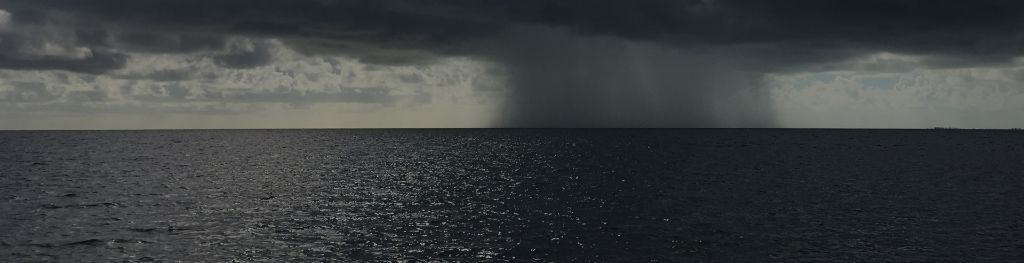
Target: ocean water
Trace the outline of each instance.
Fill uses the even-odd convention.
[[[780,261],[1015,261],[1024,256],[1024,131],[907,130],[903,131],[839,130],[247,130],[243,131],[162,131],[0,132],[0,261],[129,262],[156,261],[224,262],[231,261],[499,262],[568,261],[595,262]]]

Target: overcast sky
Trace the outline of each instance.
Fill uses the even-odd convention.
[[[992,128],[1024,127],[1024,1],[871,0],[286,0],[0,0],[0,129],[313,128],[418,127],[764,127],[925,128],[933,127]]]

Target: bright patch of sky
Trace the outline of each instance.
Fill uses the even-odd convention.
[[[787,74],[775,74],[767,76],[777,116],[783,127],[889,128],[965,127],[976,128],[1009,128],[1024,127],[1024,71],[1024,63],[1015,63],[1005,67],[988,67],[949,69],[920,69],[898,73],[862,71],[837,71]]]

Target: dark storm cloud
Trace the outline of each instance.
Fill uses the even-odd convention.
[[[881,0],[435,0],[0,0],[0,7],[13,13],[13,24],[44,25],[69,19],[76,21],[74,45],[100,50],[165,53],[228,50],[212,57],[218,65],[228,68],[253,68],[274,61],[265,45],[236,50],[226,44],[231,37],[276,38],[303,54],[344,54],[372,64],[402,65],[427,63],[437,57],[464,55],[491,60],[508,67],[513,89],[511,125],[570,126],[766,126],[771,122],[765,97],[738,101],[735,94],[758,88],[762,73],[852,67],[840,62],[883,51],[924,57],[920,63],[887,62],[855,66],[854,70],[904,71],[916,67],[947,68],[1005,64],[1024,52],[1024,1]],[[95,53],[93,58],[74,60],[47,58],[28,60],[17,58],[18,49],[0,44],[0,67],[11,69],[59,69],[100,72],[124,65],[115,53]]]
[[[124,32],[107,32],[113,40],[127,46],[159,52],[192,51],[223,46],[223,37],[231,34],[339,40],[367,43],[394,49],[424,49],[442,54],[481,53],[474,41],[506,32],[510,28],[525,25],[543,25],[569,29],[581,34],[604,35],[684,46],[761,44],[773,47],[806,49],[830,59],[829,49],[845,54],[853,50],[883,50],[916,54],[936,54],[949,56],[989,58],[1019,54],[1022,50],[1024,20],[1017,11],[1024,7],[1021,1],[879,0],[783,0],[771,1],[749,0],[649,0],[629,1],[607,0],[479,0],[475,1],[459,0],[422,1],[416,0],[301,0],[295,1],[247,0],[2,0],[0,7],[10,10],[18,23],[43,23],[45,14],[69,14],[89,22],[91,29],[79,30],[82,43],[97,43],[97,27],[114,25]]]
[[[71,58],[55,56],[24,57],[17,54],[0,54],[0,68],[6,69],[23,70],[64,70],[87,73],[101,73],[120,68],[124,66],[127,59],[127,55],[119,53],[109,52],[94,52],[84,58]]]

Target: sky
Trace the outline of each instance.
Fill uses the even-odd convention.
[[[0,0],[0,129],[183,129],[206,128],[440,128],[519,127],[859,128],[1024,128],[1024,18],[1022,1],[875,0],[289,0]]]

